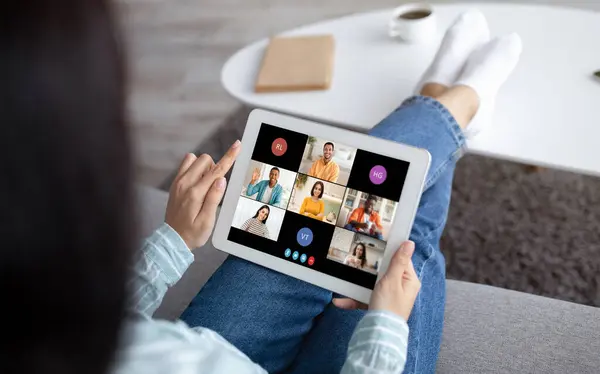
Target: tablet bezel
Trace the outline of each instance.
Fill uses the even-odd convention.
[[[379,270],[377,280],[386,272],[390,259],[401,243],[409,238],[410,233],[424,185],[431,157],[427,150],[414,147],[346,130],[263,110],[257,109],[250,113],[242,141],[242,149],[234,166],[213,236],[213,244],[217,249],[346,296],[365,303],[369,302],[372,290],[344,280],[231,241],[227,239],[235,211],[243,186],[243,179],[250,162],[260,128],[263,123],[309,135],[333,140],[338,143],[379,154],[406,161],[410,163],[396,213]]]

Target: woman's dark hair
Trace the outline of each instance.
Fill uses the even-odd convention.
[[[262,209],[266,208],[268,213],[267,212],[267,217],[262,221],[260,221],[264,224],[266,224],[268,218],[270,213],[270,209],[268,205],[262,205],[257,211],[254,217],[252,218],[257,218],[259,214]]]
[[[20,0],[6,2],[0,15],[0,120],[2,124],[0,139],[0,235],[2,242],[0,257],[0,287],[3,301],[2,320],[11,325],[3,330],[0,372],[80,374],[84,373],[101,374],[110,370],[117,349],[127,300],[126,284],[133,249],[136,244],[129,137],[125,122],[125,80],[119,41],[108,2],[100,0]]]
[[[319,185],[321,186],[321,191],[319,196],[317,197],[320,199],[321,199],[324,193],[324,185],[321,181],[317,181],[313,186],[311,190],[311,197],[314,196],[314,191],[316,186]]]
[[[361,267],[364,267],[367,261],[366,252],[366,247],[364,243],[360,242],[356,244],[353,251],[353,256],[356,257],[358,247],[361,246],[363,250],[362,256],[360,257],[361,261]]]

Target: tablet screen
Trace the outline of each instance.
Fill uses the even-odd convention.
[[[228,240],[370,289],[374,287],[394,218],[409,166],[408,162],[341,144],[332,139],[325,139],[262,123],[249,166],[244,175],[242,188],[228,236]]]

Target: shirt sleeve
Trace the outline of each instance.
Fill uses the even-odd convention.
[[[348,223],[352,222],[353,221],[358,221],[358,208],[354,210],[353,210],[347,222]]]
[[[247,356],[232,345],[214,331],[200,327],[189,328],[186,324],[181,321],[175,322],[141,318],[130,320],[125,333],[127,344],[122,346],[111,374],[150,374],[154,373],[187,374],[268,374],[265,370],[250,360]]]
[[[320,214],[324,214],[325,208],[324,202],[321,200],[319,200],[319,211],[317,215]]]
[[[259,192],[261,189],[264,181],[258,181],[260,182],[256,182],[253,186],[252,184],[248,184],[248,187],[246,193],[247,196],[251,196]]]
[[[334,168],[333,167],[332,175],[330,181],[333,182],[337,182],[337,181],[339,177],[339,165],[336,164]]]
[[[348,355],[341,372],[343,374],[373,373],[388,374],[400,374],[404,369],[406,359],[409,328],[406,322],[400,317],[390,312],[384,311],[369,311],[358,324],[353,334],[348,347]]]
[[[195,258],[179,234],[164,222],[152,235],[145,240],[134,265],[132,278],[129,284],[131,290],[130,311],[150,317],[160,305],[168,288],[176,284]]]
[[[245,221],[242,225],[240,229],[246,231],[248,230],[251,220],[252,219],[249,219]]]
[[[301,214],[301,215],[305,213],[306,206],[307,204],[307,199],[309,198],[305,198],[303,201],[303,202],[300,209],[299,214]]]
[[[308,173],[308,175],[309,175],[314,177],[316,174],[316,168],[318,160],[314,162],[313,163]]]

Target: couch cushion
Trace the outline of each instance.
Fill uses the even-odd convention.
[[[600,309],[508,290],[488,286],[448,280],[447,289],[448,293],[442,346],[437,367],[437,373],[496,373],[600,373]]]

